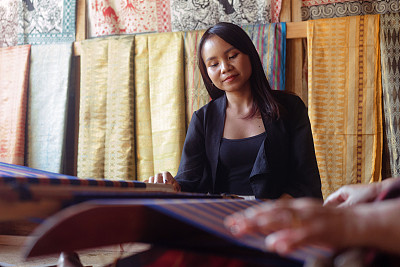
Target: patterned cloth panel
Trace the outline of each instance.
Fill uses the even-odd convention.
[[[263,66],[265,72],[270,85],[273,90],[284,90],[285,86],[286,52],[286,23],[269,23],[271,24],[253,25],[247,25],[242,27],[251,38],[260,56]]]
[[[0,49],[0,137],[0,161],[13,164],[24,165],[25,141],[26,117],[26,109],[29,71],[30,45],[6,47]]]
[[[263,0],[259,1],[249,0],[229,1],[225,0],[221,1],[197,1],[175,0],[171,0],[171,24],[172,31],[186,31],[207,29],[209,27],[221,21],[230,22],[240,25],[253,24],[264,24],[274,22],[279,22],[279,17],[281,6],[281,0]]]
[[[385,14],[380,17],[380,38],[382,74],[383,107],[384,121],[384,130],[385,134],[384,138],[384,156],[385,160],[389,165],[382,174],[386,177],[396,177],[400,175],[400,97],[400,79],[399,75],[400,71],[400,13],[394,14]]]
[[[77,175],[83,178],[98,178],[135,180],[134,144],[133,85],[133,74],[134,36],[121,36],[86,40],[82,42],[80,98],[80,103]]]
[[[0,3],[0,27],[1,31],[0,38],[0,47],[4,47],[13,46],[17,45],[18,17],[18,13],[19,1],[11,0],[2,0]]]
[[[18,31],[18,44],[42,44],[66,42],[71,42],[75,41],[76,25],[76,0],[24,0],[22,1],[18,1],[20,4],[18,18],[19,16]]]
[[[72,55],[72,43],[62,43],[59,44],[35,45],[31,47],[31,60],[29,80],[28,116],[27,127],[25,165],[38,169],[58,173],[63,172],[63,156],[65,155],[64,148],[66,133],[68,106],[70,74]]]
[[[128,34],[146,32],[167,32],[171,31],[170,12],[170,7],[169,0],[149,0],[143,1],[128,0],[124,1],[120,0],[111,0],[107,1],[101,0],[86,0],[88,15],[87,20],[89,37],[123,34]]]
[[[0,185],[5,184],[14,183],[21,184],[50,185],[60,185],[83,186],[115,187],[123,187],[125,188],[130,187],[141,188],[146,188],[146,184],[138,181],[115,180],[93,179],[81,179],[77,177],[40,170],[23,166],[16,165],[0,162]]]
[[[351,16],[365,15],[382,14],[400,12],[400,5],[398,0],[361,0],[357,1],[349,0],[302,0],[302,4],[301,11],[303,21],[308,20],[312,20],[324,18],[329,18]]]
[[[345,184],[366,183],[381,180],[382,152],[382,92],[380,76],[379,45],[379,15],[367,15],[309,21],[307,38],[308,42],[309,93],[308,98],[309,115],[313,133],[316,156],[322,184],[322,191],[325,197]]]

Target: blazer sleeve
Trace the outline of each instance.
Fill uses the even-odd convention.
[[[289,144],[290,151],[289,158],[290,169],[287,186],[284,191],[294,197],[311,197],[322,198],[321,186],[321,182],[316,158],[314,145],[310,122],[307,109],[302,100],[297,96],[295,96],[296,101],[290,107],[291,111],[289,117],[290,129],[290,134],[291,136]]]
[[[202,181],[204,169],[206,160],[205,143],[204,127],[202,119],[199,116],[198,111],[193,113],[191,121],[189,125],[184,144],[180,163],[177,175],[176,174],[175,178],[181,186],[182,191],[191,192],[199,192],[198,189]]]

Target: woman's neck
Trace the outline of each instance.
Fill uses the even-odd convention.
[[[248,115],[253,109],[253,97],[250,90],[250,92],[228,92],[226,93],[227,101],[227,112],[229,109],[229,112],[233,115],[241,116],[242,117]]]

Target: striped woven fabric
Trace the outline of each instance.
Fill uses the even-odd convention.
[[[247,25],[242,27],[252,40],[260,56],[263,66],[265,72],[270,85],[273,90],[285,90],[286,48],[286,23],[272,23],[270,24]]]
[[[81,179],[77,177],[44,171],[32,168],[0,162],[0,185],[3,184],[14,183],[21,184],[25,183],[39,185],[61,185],[84,186],[91,186],[114,187],[131,187],[146,188],[146,184],[141,182],[135,181],[115,180],[93,179]]]

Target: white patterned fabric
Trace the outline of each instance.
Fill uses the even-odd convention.
[[[62,172],[67,117],[68,97],[68,92],[70,76],[70,70],[72,54],[72,43],[66,44],[37,45],[31,47],[31,58],[29,86],[28,111],[27,143],[26,152],[26,162],[27,166],[38,169],[58,173]]]
[[[42,44],[66,42],[75,42],[76,0],[24,0],[20,2],[18,33],[18,44]]]
[[[264,24],[272,22],[271,7],[271,2],[275,3],[275,0],[238,0],[234,1],[230,0],[195,0],[191,1],[183,0],[171,0],[171,25],[172,31],[184,31],[205,29],[221,21],[234,23],[239,25],[254,24]]]
[[[1,0],[0,3],[0,47],[16,46],[17,42],[18,17],[18,2],[15,0]]]

